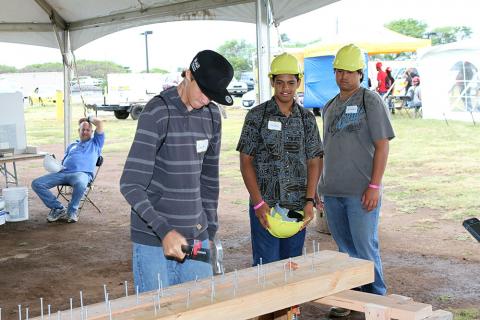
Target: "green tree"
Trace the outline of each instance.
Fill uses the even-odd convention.
[[[4,65],[0,65],[0,74],[3,73],[16,73],[18,71],[15,67]]]
[[[59,72],[63,71],[63,64],[59,62],[51,62],[47,63],[37,64],[28,65],[23,68],[20,69],[19,72]]]
[[[470,27],[464,26],[446,26],[444,27],[439,27],[432,30],[431,32],[427,33],[432,40],[432,45],[444,44],[454,42],[461,40],[466,39],[471,37],[472,31]]]
[[[234,69],[235,73],[235,77],[238,79],[240,72],[245,71],[249,71],[253,70],[252,55],[256,49],[252,44],[248,43],[244,40],[228,40],[216,50],[225,57],[232,65]]]
[[[385,24],[385,27],[391,30],[399,33],[405,35],[416,38],[424,38],[428,25],[426,23],[410,18],[404,19],[395,20]]]
[[[424,38],[428,25],[421,21],[410,18],[405,19],[401,19],[392,21],[384,25],[386,28],[396,32],[410,37],[419,38]],[[404,53],[393,54],[389,54],[375,55],[374,59],[385,60],[395,60],[401,58],[413,59],[413,52],[402,52]]]
[[[126,73],[130,72],[128,68],[113,62],[109,61],[102,61],[84,60],[80,60],[76,62],[77,70],[77,76],[90,76],[96,78],[101,78],[106,80],[108,73]]]

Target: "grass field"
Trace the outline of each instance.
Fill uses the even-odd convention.
[[[390,144],[390,153],[387,171],[384,178],[386,198],[395,202],[403,213],[412,214],[422,207],[436,209],[445,214],[442,218],[460,220],[468,216],[473,216],[480,211],[480,198],[477,193],[480,188],[480,126],[475,126],[471,123],[449,121],[448,125],[443,121],[414,119],[395,115],[392,119],[396,137]],[[63,143],[63,120],[55,120],[55,108],[52,106],[27,108],[25,112],[28,144],[37,146]],[[116,152],[128,150],[134,135],[137,122],[130,119],[118,120],[113,117],[113,113],[106,113],[99,116],[106,121],[105,128],[108,138],[104,152]],[[228,118],[223,120],[222,163],[227,164],[237,161],[237,154],[235,150],[246,111],[238,109],[227,109]],[[73,109],[73,118],[77,119],[83,115],[83,109],[76,105]],[[235,179],[241,178],[238,171],[227,169],[221,175],[231,175]],[[72,125],[72,139],[77,138],[76,121]],[[321,118],[317,118],[320,129],[322,124]]]

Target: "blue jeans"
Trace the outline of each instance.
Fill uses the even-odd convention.
[[[253,266],[254,266],[260,263],[260,258],[262,258],[262,263],[268,263],[302,255],[302,251],[306,233],[305,229],[289,238],[277,238],[273,236],[265,229],[263,227],[255,214],[254,206],[249,206],[250,223],[251,231],[251,237],[253,260]]]
[[[362,291],[380,295],[386,295],[386,285],[384,279],[378,243],[378,223],[381,204],[381,199],[377,207],[369,212],[363,209],[361,202],[361,197],[338,197],[324,196],[324,205],[327,216],[328,227],[340,251],[346,253],[352,257],[368,260],[374,262],[374,269],[375,275],[374,282],[361,287]]]
[[[133,243],[133,257],[132,262],[133,266],[134,282],[137,287],[138,285],[139,292],[145,292],[159,289],[159,284],[158,277],[160,274],[160,280],[162,283],[163,288],[174,285],[186,282],[209,277],[213,275],[212,267],[210,263],[186,259],[182,264],[173,260],[169,260],[164,256],[163,247],[150,246],[136,243]],[[209,248],[209,240],[202,241],[202,248]]]
[[[68,205],[67,212],[70,213],[78,211],[79,204],[84,194],[88,184],[91,180],[91,176],[87,173],[81,172],[67,173],[59,172],[57,173],[51,173],[40,177],[32,181],[32,188],[47,207],[53,209],[63,208],[62,203],[53,194],[49,189],[50,189],[59,185],[66,184],[70,185],[73,189],[71,198]]]

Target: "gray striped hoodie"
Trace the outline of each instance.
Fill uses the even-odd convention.
[[[136,243],[154,246],[161,246],[161,240],[170,231],[174,229],[185,237],[187,241],[213,239],[218,228],[217,210],[219,191],[219,158],[221,134],[221,119],[218,107],[212,103],[207,107],[189,112],[178,95],[177,88],[173,87],[161,93],[169,108],[158,95],[149,101],[139,118],[135,137],[128,155],[120,182],[120,191],[131,206],[131,240]]]

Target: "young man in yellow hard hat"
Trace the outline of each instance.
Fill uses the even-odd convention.
[[[300,84],[302,73],[296,58],[289,54],[285,53],[278,56],[272,61],[269,75],[275,95],[269,100],[251,109],[246,116],[237,149],[240,153],[240,167],[244,181],[250,195],[250,203],[249,210],[250,216],[253,265],[270,262],[301,255],[305,237],[305,227],[312,220],[316,188],[322,165],[323,149],[315,117],[312,113],[307,111],[295,101],[296,91]],[[303,211],[304,216],[298,232],[291,236],[290,230],[273,230],[274,226],[269,224],[267,217],[275,206],[278,210],[290,213]],[[278,238],[279,234],[286,238]]]
[[[323,138],[325,151],[323,172],[320,180],[318,192],[323,196],[329,229],[341,252],[345,252],[354,257],[373,261],[375,265],[375,282],[361,287],[364,291],[385,296],[386,288],[383,275],[378,243],[378,221],[381,203],[382,179],[386,166],[389,150],[389,141],[395,137],[390,121],[387,108],[378,94],[360,86],[364,76],[365,63],[363,54],[357,46],[351,44],[339,49],[333,64],[336,82],[341,92],[328,102],[323,109]]]

